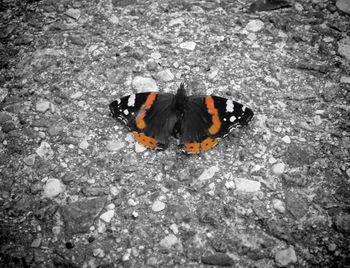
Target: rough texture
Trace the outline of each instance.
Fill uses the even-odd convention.
[[[206,267],[210,265],[230,265],[236,267],[345,267],[349,262],[350,151],[349,80],[350,74],[348,1],[308,0],[286,1],[172,0],[45,1],[29,0],[7,0],[0,3],[0,267]],[[174,92],[184,79],[190,94],[213,94],[242,102],[254,110],[255,116],[248,127],[237,130],[219,142],[216,147],[200,155],[187,156],[180,153],[173,138],[165,151],[153,151],[136,145],[133,137],[124,126],[109,117],[108,103],[120,97],[140,91]],[[251,9],[252,2],[258,2],[259,8]]]

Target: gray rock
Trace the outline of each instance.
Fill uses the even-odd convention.
[[[297,262],[297,259],[296,254],[294,248],[290,247],[289,248],[276,252],[275,257],[275,261],[277,266],[280,267],[287,267],[288,265],[293,264]]]
[[[51,104],[50,103],[49,101],[45,100],[39,100],[36,104],[36,111],[41,112],[45,112],[50,109]]]
[[[205,264],[209,265],[228,266],[233,266],[234,264],[234,260],[228,255],[224,253],[216,253],[210,255],[202,256],[201,261]]]
[[[196,45],[196,43],[192,41],[187,41],[189,42],[184,42],[180,44],[180,48],[192,51],[195,49]]]
[[[350,215],[349,213],[341,212],[340,213],[336,215],[334,221],[335,225],[340,232],[344,232],[345,233],[350,234]]]
[[[8,94],[8,89],[6,88],[2,88],[1,86],[0,91],[0,103],[6,98]]]
[[[165,237],[160,241],[160,245],[162,248],[171,249],[172,247],[181,248],[182,248],[182,246],[180,242],[177,237],[173,234],[169,234],[169,235]]]
[[[236,180],[235,178],[236,190],[240,192],[252,193],[260,191],[261,185],[261,183],[257,181],[241,178],[237,178]]]
[[[71,235],[79,233],[84,233],[88,232],[90,227],[103,209],[107,201],[107,197],[97,197],[99,198],[88,199],[80,201],[77,201],[68,205],[60,207],[59,210],[64,220],[66,232]]]
[[[159,71],[157,74],[157,78],[162,81],[167,82],[174,80],[175,77],[169,69],[164,69],[166,70]]]
[[[76,20],[78,20],[79,19],[81,15],[81,11],[79,9],[75,9],[71,8],[69,9],[64,13],[68,16]]]
[[[46,183],[43,188],[43,196],[47,198],[53,198],[57,196],[65,191],[65,186],[60,180],[56,179],[48,179]]]
[[[35,162],[35,157],[37,156],[34,154],[30,154],[32,155],[29,155],[23,159],[23,162],[28,166],[33,166]]]
[[[198,181],[205,181],[210,179],[220,170],[219,167],[215,166],[213,166],[203,171],[203,173],[198,177]]]
[[[338,0],[336,3],[337,8],[342,11],[348,14],[350,14],[350,1],[348,0]]]
[[[114,216],[115,213],[114,210],[108,210],[107,212],[103,213],[100,217],[100,219],[107,223],[111,223],[110,222]]]
[[[36,153],[42,158],[48,160],[53,158],[54,154],[53,150],[51,148],[50,144],[44,141],[42,141],[40,145],[36,150]]]
[[[110,140],[106,142],[106,146],[108,150],[114,152],[118,151],[124,147],[125,145],[124,143],[119,141]]]
[[[143,77],[137,76],[133,79],[132,84],[133,88],[138,92],[157,91],[158,91],[158,87],[154,79]]]
[[[284,173],[285,168],[285,164],[283,163],[278,163],[272,166],[272,171],[274,175],[278,176]]]
[[[1,125],[6,122],[9,121],[13,120],[12,119],[11,115],[5,112],[0,112],[0,125]]]
[[[348,37],[341,39],[338,43],[338,53],[344,57],[349,61],[350,61],[350,37]]]
[[[308,209],[308,204],[305,198],[302,196],[300,194],[288,191],[286,194],[286,207],[289,212],[297,219],[299,219],[301,218],[307,213]]]
[[[165,203],[164,203],[160,201],[156,200],[153,204],[152,207],[152,211],[157,212],[159,212],[165,209],[166,206]]]
[[[260,20],[252,20],[246,25],[245,29],[250,32],[257,32],[261,30],[264,26],[264,23]]]

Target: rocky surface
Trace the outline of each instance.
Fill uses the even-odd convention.
[[[349,267],[350,259],[350,142],[349,99],[350,83],[349,6],[347,1],[307,0],[268,7],[250,8],[253,1],[204,0],[154,1],[123,0],[71,1],[5,0],[0,3],[0,267],[202,267],[221,266],[244,267]],[[108,104],[117,98],[138,91],[158,90],[164,92],[174,92],[184,77],[191,94],[214,94],[242,102],[254,110],[256,116],[249,126],[224,139],[214,148],[200,155],[183,156],[173,140],[166,151],[153,151],[137,145],[128,130],[109,116]]]

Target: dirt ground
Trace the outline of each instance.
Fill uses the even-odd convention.
[[[1,0],[0,8],[0,267],[220,267],[350,267],[350,108],[349,103],[350,81],[350,11],[334,1],[318,0],[307,1],[296,0],[287,5],[271,0],[251,8],[252,0],[231,1],[227,0],[97,0],[93,1],[43,0]],[[123,96],[142,91],[175,92],[184,79],[190,94],[212,94],[245,103],[256,114],[248,126],[235,131],[209,151],[194,155],[184,155],[173,138],[165,151],[147,149],[136,143],[129,130],[110,116],[108,106],[111,101]]]

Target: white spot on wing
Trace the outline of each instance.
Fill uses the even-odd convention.
[[[130,112],[126,109],[122,112],[126,115],[130,114],[128,113]]]
[[[121,101],[120,99],[115,100],[117,101],[118,105],[122,102]]]
[[[231,116],[229,120],[231,121],[229,122],[233,122],[237,119],[236,118],[235,116]]]
[[[127,105],[130,106],[135,106],[135,98],[136,98],[135,94],[133,94],[129,96]]]
[[[243,112],[245,112],[246,108],[246,106],[243,106],[242,109]]]
[[[232,113],[234,110],[234,105],[232,101],[233,100],[227,100],[226,103],[226,112],[228,112]]]

